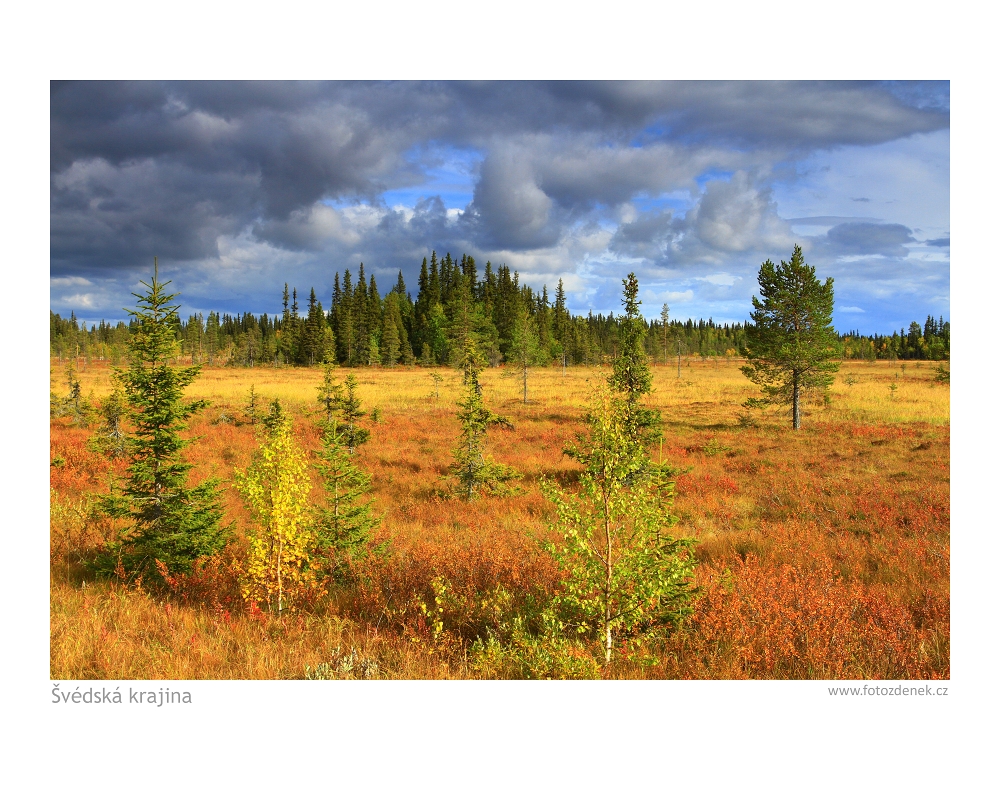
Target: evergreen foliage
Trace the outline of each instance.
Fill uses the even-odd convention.
[[[81,386],[77,378],[75,369],[72,361],[67,367],[66,373],[68,389],[68,394],[67,398],[73,411],[74,421],[80,417]]]
[[[323,426],[321,448],[316,454],[318,458],[317,468],[323,480],[325,504],[316,511],[315,522],[319,548],[328,561],[328,572],[335,577],[343,578],[346,563],[363,556],[371,539],[371,533],[382,520],[372,512],[372,500],[368,496],[371,484],[371,475],[357,466],[345,443],[343,432],[334,420]]]
[[[456,494],[470,502],[480,490],[495,495],[511,494],[513,490],[506,485],[508,481],[522,477],[516,470],[494,462],[484,454],[488,427],[498,426],[513,431],[513,425],[509,420],[488,410],[482,399],[482,388],[479,378],[483,364],[481,356],[471,338],[466,340],[462,362],[464,392],[458,403],[458,418],[462,429],[458,444],[453,450],[453,462],[449,471],[456,484]]]
[[[257,424],[260,411],[260,399],[255,390],[255,385],[251,384],[247,399],[247,403],[244,409],[248,421],[252,426]]]
[[[522,385],[523,404],[528,404],[528,381],[529,367],[545,364],[545,352],[540,343],[535,323],[526,307],[522,303],[517,310],[512,333],[512,339],[507,362],[510,368],[520,374]]]
[[[217,481],[209,480],[189,488],[187,480],[191,465],[182,460],[181,451],[185,444],[179,435],[189,417],[208,404],[203,401],[184,403],[183,391],[200,372],[200,365],[184,368],[170,366],[169,361],[176,356],[178,345],[175,333],[177,305],[170,304],[176,295],[166,295],[154,264],[154,275],[144,294],[136,294],[138,308],[129,312],[136,324],[129,345],[129,368],[116,373],[124,392],[131,431],[124,441],[129,463],[124,486],[104,499],[104,508],[113,517],[129,520],[131,525],[125,536],[97,566],[110,573],[118,559],[128,575],[158,576],[157,560],[171,572],[187,572],[198,557],[211,555],[221,549],[225,538]]]
[[[629,436],[639,445],[649,445],[659,431],[659,414],[643,406],[641,399],[652,391],[652,375],[644,346],[646,327],[639,309],[641,303],[638,299],[638,282],[634,273],[630,273],[623,281],[623,304],[625,308],[625,316],[619,320],[618,331],[619,351],[612,365],[612,373],[608,379],[609,388],[623,396],[624,424]]]
[[[345,366],[419,364],[434,367],[461,361],[463,332],[471,329],[486,363],[492,366],[515,361],[515,334],[521,308],[529,314],[544,363],[555,360],[566,365],[599,365],[617,357],[624,341],[643,333],[641,347],[649,358],[666,362],[682,353],[699,358],[736,357],[745,345],[745,326],[704,320],[670,320],[662,313],[650,322],[638,315],[570,314],[562,279],[557,284],[554,303],[550,305],[546,286],[539,292],[521,283],[517,272],[488,262],[481,274],[472,256],[438,258],[435,252],[421,264],[416,300],[410,298],[401,274],[384,300],[361,264],[356,281],[350,270],[334,274],[330,309],[325,312],[314,291],[310,289],[307,314],[300,317],[296,287],[284,286],[280,315],[224,314],[191,315],[175,329],[181,356],[195,363],[248,366],[264,364],[310,365],[329,362]],[[950,356],[950,322],[928,316],[923,326],[914,321],[908,328],[888,335],[860,335],[854,330],[838,336],[837,355],[846,359],[916,359],[947,360]],[[125,356],[135,324],[101,322],[89,327],[71,313],[68,320],[50,311],[51,355],[60,359],[79,358],[84,366],[94,358],[118,364]]]
[[[357,380],[353,373],[348,375],[345,381],[346,394],[339,403],[339,410],[344,426],[344,430],[342,434],[344,446],[348,448],[348,453],[353,455],[356,449],[370,438],[370,432],[359,425],[359,420],[365,417],[368,413],[361,410],[361,403],[356,394]]]
[[[334,420],[334,415],[340,407],[344,399],[342,386],[334,378],[334,368],[331,363],[324,366],[324,381],[318,389],[318,395],[317,399],[324,415],[324,425],[330,425]]]
[[[401,355],[400,345],[402,322],[400,317],[398,297],[394,290],[387,295],[382,326],[382,357],[386,366],[394,366],[399,362]]]
[[[806,264],[800,247],[795,245],[790,262],[783,261],[777,267],[769,260],[762,264],[758,276],[762,299],[753,296],[753,326],[749,327],[743,353],[748,362],[741,370],[752,381],[761,387],[764,397],[748,400],[748,407],[758,407],[779,404],[791,406],[793,430],[801,428],[801,405],[803,394],[810,390],[825,390],[831,385],[839,364],[835,363],[837,339],[832,323],[833,301],[833,279],[828,277],[822,285],[816,277],[814,268]]]

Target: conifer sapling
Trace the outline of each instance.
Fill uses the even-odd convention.
[[[209,480],[188,487],[188,474],[193,466],[182,459],[181,452],[186,443],[179,434],[185,427],[185,421],[208,404],[203,401],[183,402],[183,391],[199,374],[200,366],[181,368],[168,363],[177,356],[178,345],[175,333],[178,305],[170,303],[177,295],[166,295],[154,260],[154,275],[144,294],[136,294],[138,309],[128,311],[136,323],[129,345],[129,367],[115,373],[123,388],[131,431],[124,444],[129,458],[124,486],[104,499],[104,509],[112,516],[132,522],[126,534],[96,566],[103,571],[112,572],[118,559],[128,575],[140,573],[155,578],[162,574],[156,563],[161,562],[169,572],[188,571],[197,557],[211,555],[223,547],[226,531],[219,525],[222,514],[217,481]]]
[[[458,403],[458,418],[462,427],[459,442],[453,450],[453,461],[449,472],[457,484],[457,493],[470,502],[481,489],[496,496],[513,492],[505,483],[522,476],[515,469],[495,463],[484,455],[488,427],[499,426],[511,431],[515,428],[508,419],[490,411],[484,404],[479,376],[482,368],[482,359],[471,338],[466,340],[462,362],[464,392]]]

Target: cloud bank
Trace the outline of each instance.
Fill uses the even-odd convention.
[[[872,308],[871,293],[896,290],[905,313],[937,313],[948,297],[948,198],[938,172],[914,179],[912,141],[936,153],[947,177],[949,90],[946,84],[715,82],[312,83],[54,82],[51,89],[51,282],[53,310],[120,319],[131,289],[158,255],[190,310],[275,311],[284,281],[328,295],[333,273],[364,262],[385,290],[400,270],[413,289],[420,259],[432,249],[506,263],[539,286],[565,279],[574,311],[617,310],[621,276],[635,270],[650,305],[669,295],[679,299],[679,314],[745,319],[756,269],[765,258],[787,258],[795,241],[803,245],[819,270],[844,284],[845,308]],[[894,193],[892,173],[873,189],[849,167],[878,149],[903,183],[920,179],[927,199],[920,208],[903,208],[909,193]],[[864,289],[876,262],[878,282]]]

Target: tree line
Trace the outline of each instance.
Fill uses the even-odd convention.
[[[892,360],[921,360],[944,361],[950,359],[950,322],[940,317],[936,320],[929,314],[922,327],[917,321],[911,322],[908,329],[902,329],[889,335],[862,336],[855,331],[839,336],[843,351],[841,357],[847,359],[862,359],[871,361],[879,359]]]
[[[455,327],[463,288],[467,288],[484,360],[491,366],[511,362],[519,346],[516,337],[520,317],[526,317],[537,346],[532,358],[537,364],[594,365],[614,361],[621,347],[623,315],[570,314],[561,278],[552,300],[545,285],[540,293],[520,281],[519,273],[503,265],[496,269],[488,261],[481,274],[473,257],[464,254],[457,260],[447,254],[440,260],[435,252],[421,264],[415,301],[400,272],[393,286],[383,297],[373,274],[367,276],[364,265],[335,274],[326,308],[313,287],[303,299],[296,288],[284,285],[281,314],[196,314],[172,319],[180,356],[196,364],[243,366],[336,364],[342,366],[449,365],[462,358]],[[676,359],[738,357],[745,347],[747,323],[718,324],[711,320],[671,320],[666,305],[656,320],[638,319],[644,331],[644,353],[656,363]],[[855,331],[838,335],[837,356],[846,359],[894,359],[948,360],[950,351],[950,322],[928,316],[923,326],[913,321],[906,331],[863,336]],[[125,358],[137,321],[85,325],[72,311],[68,319],[50,311],[50,349],[52,357],[102,360],[117,364]]]

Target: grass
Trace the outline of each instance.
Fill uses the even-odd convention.
[[[219,420],[239,421],[251,383],[262,399],[278,398],[294,414],[296,439],[309,450],[318,448],[315,404],[321,369],[206,368],[188,393],[213,404],[191,421],[186,457],[195,464],[194,478],[222,477],[227,515],[238,531],[233,544],[184,598],[94,580],[80,564],[81,556],[113,533],[106,522],[88,515],[87,498],[106,489],[116,465],[85,446],[91,432],[61,417],[51,428],[52,550],[52,678],[302,678],[306,669],[351,649],[377,665],[380,677],[411,678],[503,677],[525,674],[526,666],[472,659],[469,644],[552,590],[558,578],[539,545],[553,512],[536,487],[540,474],[572,482],[578,466],[561,449],[581,427],[580,416],[598,373],[588,368],[537,368],[530,377],[530,404],[521,404],[518,378],[491,369],[484,372],[486,404],[512,418],[516,431],[490,433],[490,456],[524,473],[521,496],[463,502],[446,496],[444,479],[459,428],[454,413],[460,376],[445,369],[438,400],[429,369],[356,369],[364,409],[378,408],[382,419],[358,457],[371,474],[385,552],[364,566],[353,589],[332,593],[307,612],[277,620],[247,611],[226,589],[248,516],[230,481],[235,470],[246,465],[256,444],[252,427]],[[682,365],[655,366],[652,404],[664,416],[664,440],[652,455],[684,470],[677,480],[675,533],[697,539],[699,599],[689,626],[615,660],[604,677],[689,678],[924,678],[949,676],[949,389],[933,382],[933,365],[844,362],[828,401],[807,406],[801,432],[792,432],[787,411],[745,412],[740,405],[754,391],[733,363],[720,359]],[[77,373],[84,392],[98,400],[111,388],[107,365],[91,364]],[[61,364],[52,361],[53,391],[66,394]],[[546,663],[527,674],[560,674],[549,653]]]

